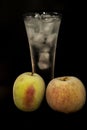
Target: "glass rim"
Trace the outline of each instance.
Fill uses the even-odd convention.
[[[32,11],[28,12],[27,12],[23,14],[23,19],[26,19],[27,17],[31,17],[35,18],[35,15],[39,14],[40,16],[42,15],[46,16],[44,15],[50,15],[50,17],[60,17],[61,18],[62,17],[62,13],[61,13],[57,11],[41,11],[37,12],[39,11],[32,12],[34,11],[30,12]]]

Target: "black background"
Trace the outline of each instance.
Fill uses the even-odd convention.
[[[86,112],[86,103],[84,106],[80,111],[75,113],[66,115],[58,112],[55,112],[49,108],[45,101],[45,98],[41,106],[37,111],[29,113],[25,113],[18,110],[14,105],[12,98],[12,86],[15,79],[19,74],[27,71],[31,71],[30,55],[28,47],[28,43],[24,25],[23,20],[23,14],[30,11],[58,11],[62,13],[62,20],[61,25],[58,42],[57,49],[56,57],[55,70],[55,77],[59,76],[70,75],[76,76],[81,79],[85,86],[85,88],[87,84],[86,77],[86,42],[86,10],[84,1],[78,2],[74,1],[52,0],[53,1],[47,0],[31,0],[33,1],[25,0],[18,0],[20,1],[15,0],[11,1],[12,0],[2,0],[0,6],[0,113],[4,116],[4,121],[1,117],[2,122],[5,124],[7,121],[12,122],[14,127],[17,128],[28,128],[33,129],[34,127],[42,129],[42,128],[46,129],[47,128],[58,129],[62,128],[67,129],[76,128],[80,128],[84,129],[86,127],[86,117],[87,119]],[[7,126],[9,128],[11,127],[12,128],[9,122]]]

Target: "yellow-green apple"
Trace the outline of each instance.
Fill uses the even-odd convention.
[[[18,108],[23,111],[28,111],[26,112],[34,111],[39,108],[40,105],[44,97],[45,91],[45,83],[43,79],[39,74],[35,73],[32,74],[32,72],[26,72],[21,74],[16,78],[15,82],[14,80],[13,89],[13,99],[14,103],[16,106]]]
[[[49,106],[50,107],[54,110],[57,111],[65,113],[68,113],[75,112],[81,109],[85,103],[86,99],[86,92],[85,87],[81,80],[78,78],[74,76],[63,76],[61,77],[57,77],[53,79],[49,82],[47,87],[46,90],[46,99]]]

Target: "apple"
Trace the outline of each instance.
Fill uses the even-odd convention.
[[[52,108],[53,110],[58,111],[64,113],[70,113],[75,112],[79,110],[84,106],[86,99],[86,90],[84,85],[80,79],[74,76],[60,76],[62,77],[57,77],[51,80],[48,84],[46,90],[46,99],[48,106]]]
[[[40,105],[44,97],[45,91],[45,83],[43,79],[39,74],[35,73],[32,74],[32,72],[26,72],[21,74],[16,78],[15,82],[14,80],[13,89],[13,99],[14,103],[18,109],[19,109],[23,111],[28,111],[26,112],[34,111],[39,108]]]

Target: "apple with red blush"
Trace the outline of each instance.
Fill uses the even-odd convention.
[[[57,77],[53,79],[49,82],[47,87],[46,90],[46,100],[50,108],[56,111],[64,113],[70,113],[79,111],[84,105],[86,101],[86,91],[85,86],[82,81],[78,78],[74,76],[63,76],[61,77]]]
[[[14,82],[13,87],[13,99],[15,106],[19,109],[23,111],[29,112],[37,110],[40,106],[44,97],[45,91],[45,83],[43,79],[39,74],[35,73],[32,74],[32,72],[27,72],[20,74],[16,79]]]

